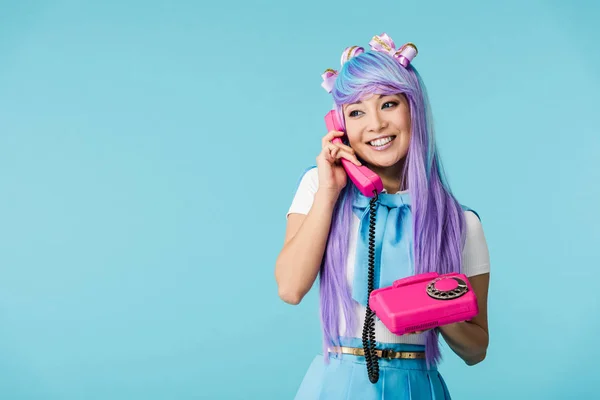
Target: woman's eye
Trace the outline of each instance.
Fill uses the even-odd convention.
[[[391,101],[389,102],[384,103],[384,104],[382,108],[389,108],[385,106],[393,107],[397,105],[399,103],[392,101]]]
[[[349,114],[350,117],[355,117],[359,115],[357,114],[361,111],[355,110],[353,112],[352,110]]]

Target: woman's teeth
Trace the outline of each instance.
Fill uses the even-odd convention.
[[[393,139],[393,137],[388,137],[379,139],[369,142],[370,145],[375,147],[379,147],[384,145],[392,141]]]

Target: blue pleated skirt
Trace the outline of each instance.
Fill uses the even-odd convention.
[[[322,355],[315,357],[307,371],[296,395],[295,400],[395,400],[451,400],[448,389],[442,377],[434,365],[427,369],[425,360],[399,359],[391,360],[379,359],[379,381],[373,385],[369,380],[364,357],[345,354],[330,353],[330,362],[326,365]],[[385,344],[377,347],[402,351],[424,351],[424,346],[400,344]],[[362,347],[362,341],[357,338],[342,339],[342,345],[352,347]]]

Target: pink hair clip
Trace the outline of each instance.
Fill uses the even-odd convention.
[[[412,43],[407,43],[400,47],[400,49],[396,49],[393,40],[385,33],[373,37],[369,44],[373,50],[386,53],[390,55],[396,59],[406,68],[418,53],[416,46]]]

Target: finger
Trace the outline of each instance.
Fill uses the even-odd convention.
[[[338,150],[336,158],[338,159],[343,158],[348,160],[352,162],[356,165],[361,166],[362,164],[356,157],[355,155],[348,152],[342,149]]]
[[[334,143],[338,146],[343,150],[347,151],[349,153],[354,155],[355,153],[354,149],[347,145],[343,143]]]
[[[330,143],[322,149],[320,156],[327,161],[327,162],[331,164],[335,163],[336,159],[336,155],[339,150],[336,146]]]
[[[335,137],[340,137],[344,135],[344,133],[339,131],[329,131],[322,139],[322,147],[326,147]]]
[[[331,157],[335,160],[335,159],[339,158],[340,148],[332,144],[333,145],[329,146],[330,152]]]
[[[327,155],[327,159],[330,163],[334,163],[338,158],[338,154],[340,150],[335,144],[330,143],[326,146],[325,150]]]
[[[359,165],[361,164],[359,160],[357,159],[355,151],[349,146],[345,144],[341,143],[332,143],[337,146],[342,150],[346,152],[346,154],[349,154],[353,156],[353,157]]]
[[[412,335],[420,333],[420,331],[416,331],[412,332],[407,332],[403,335]]]

